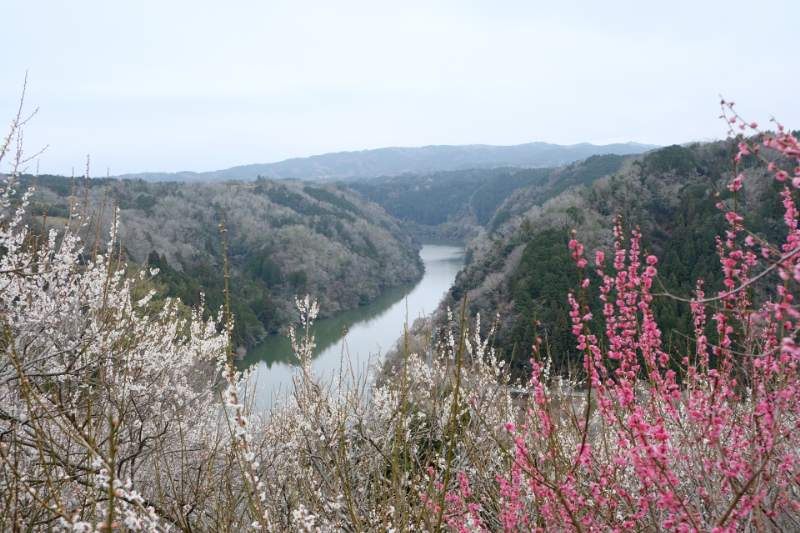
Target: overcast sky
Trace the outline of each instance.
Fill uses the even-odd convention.
[[[16,110],[26,69],[28,73],[27,110],[41,109],[25,132],[28,151],[50,145],[41,159],[41,172],[67,174],[84,166],[87,153],[92,155],[92,176],[149,171],[205,171],[345,150],[437,144],[519,144],[538,140],[562,144],[636,141],[661,145],[724,137],[726,129],[719,117],[718,94],[735,101],[748,119],[767,122],[772,115],[794,128],[800,128],[799,80],[796,46],[800,7],[799,1],[537,1],[303,1],[45,1],[0,1],[4,57],[0,64],[0,124],[8,124]]]

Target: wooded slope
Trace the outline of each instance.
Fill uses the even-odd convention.
[[[75,181],[78,205],[88,193],[88,211],[98,217],[104,197],[108,205],[119,202],[119,236],[127,260],[161,269],[155,280],[159,290],[154,306],[167,297],[180,297],[187,305],[198,305],[201,291],[214,313],[224,300],[220,222],[226,219],[228,256],[231,267],[231,300],[236,322],[235,341],[252,346],[268,332],[276,332],[295,319],[294,296],[309,293],[321,302],[322,316],[328,316],[375,300],[381,290],[420,277],[422,270],[417,244],[402,225],[376,204],[368,201],[347,187],[261,179],[256,184],[224,183],[151,183],[140,180],[111,180],[93,179],[88,182],[81,178]],[[34,199],[38,215],[47,210],[50,218],[68,216],[73,186],[71,178],[41,175]],[[105,209],[103,235],[112,223],[112,208]],[[24,177],[23,186],[32,183],[33,177]]]

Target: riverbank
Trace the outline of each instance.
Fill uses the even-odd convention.
[[[378,357],[391,347],[402,334],[406,318],[411,324],[417,318],[433,312],[463,267],[463,250],[460,246],[425,244],[420,252],[420,256],[425,266],[425,272],[422,278],[415,283],[390,289],[370,304],[316,322],[312,328],[316,344],[314,351],[313,367],[317,375],[329,376],[339,369],[342,355],[348,355],[354,367],[363,370],[376,362]],[[289,339],[283,336],[270,336],[261,345],[248,351],[243,361],[239,363],[241,369],[256,364],[258,372],[257,381],[261,390],[259,401],[262,405],[272,405],[274,396],[280,388],[286,389],[291,383],[291,365],[296,364]]]

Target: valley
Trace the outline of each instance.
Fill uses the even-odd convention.
[[[7,330],[17,329],[7,350],[5,419],[23,427],[31,419],[35,441],[18,431],[14,447],[41,459],[41,442],[65,458],[84,445],[83,462],[120,465],[153,498],[183,502],[183,488],[160,497],[161,479],[176,479],[193,494],[215,494],[231,480],[247,480],[213,502],[244,501],[262,478],[270,483],[256,499],[282,517],[305,510],[294,498],[326,498],[314,511],[339,527],[343,517],[371,532],[372,509],[404,505],[408,524],[419,516],[435,531],[430,494],[445,500],[451,468],[465,498],[475,493],[502,496],[510,481],[575,477],[575,487],[598,487],[593,466],[610,457],[650,461],[653,447],[620,442],[646,424],[648,439],[680,443],[682,462],[699,448],[711,450],[687,467],[669,463],[664,471],[698,472],[720,454],[700,441],[720,438],[696,405],[718,405],[726,420],[746,423],[733,437],[761,432],[762,413],[751,408],[747,396],[780,401],[787,435],[798,427],[794,362],[800,352],[792,337],[776,331],[797,328],[787,289],[800,268],[773,270],[768,261],[782,254],[759,241],[784,242],[784,257],[797,261],[797,192],[781,185],[794,167],[764,143],[757,158],[727,140],[665,148],[637,155],[598,155],[555,168],[527,169],[509,167],[413,174],[331,183],[259,178],[254,182],[184,183],[23,176],[23,186],[10,184],[2,232]],[[744,269],[762,284],[741,284],[734,297],[691,306],[662,292],[690,299],[699,286],[710,296],[724,291]],[[71,484],[74,471],[44,470],[36,460],[27,471]],[[641,484],[633,469],[612,484],[632,494]],[[605,254],[606,305],[601,306],[601,279],[591,262]],[[501,517],[504,509],[486,499],[472,508]],[[766,331],[763,341],[741,341],[750,326]],[[796,450],[796,438],[775,453],[776,463]],[[228,303],[235,323],[228,336],[223,318]],[[783,303],[757,315],[751,310],[784,297]],[[431,239],[457,238],[458,245],[432,244]],[[345,502],[349,518],[326,502]],[[18,405],[27,405],[26,419],[17,424]],[[776,376],[753,387],[763,371]],[[32,197],[19,193],[37,181]],[[284,336],[296,326],[293,346]],[[156,474],[142,475],[142,462]],[[297,530],[286,517],[284,531]],[[295,295],[309,294],[294,307]]]
[[[463,248],[457,245],[423,244],[419,254],[426,270],[419,280],[385,290],[375,301],[364,306],[316,321],[312,329],[316,344],[312,366],[316,375],[328,381],[334,381],[341,368],[341,357],[345,355],[355,370],[375,369],[386,352],[393,347],[396,340],[402,337],[406,321],[411,324],[436,310],[463,266]],[[271,406],[280,389],[286,392],[291,381],[292,367],[298,364],[293,352],[290,339],[281,335],[271,335],[261,344],[251,349],[239,364],[241,370],[256,364],[260,406]],[[297,335],[305,333],[301,329]]]
[[[78,199],[83,185],[88,210],[99,213],[103,198],[117,198],[122,253],[131,263],[160,269],[150,282],[157,294],[148,305],[157,309],[168,298],[180,298],[186,308],[198,305],[203,292],[209,317],[225,302],[219,224],[226,220],[232,311],[235,318],[234,341],[243,364],[258,362],[272,373],[292,355],[285,335],[290,324],[298,325],[294,297],[308,294],[321,305],[317,355],[340,341],[341,330],[398,306],[407,284],[413,296],[420,279],[425,286],[424,242],[446,241],[463,243],[462,269],[427,296],[425,311],[442,322],[446,306],[457,308],[466,293],[468,315],[500,316],[495,346],[520,377],[529,370],[530,346],[543,335],[559,372],[572,372],[580,360],[571,338],[566,298],[577,285],[577,273],[566,245],[572,229],[591,252],[612,253],[614,218],[626,232],[638,227],[645,250],[659,257],[661,287],[672,294],[691,296],[690,280],[704,279],[708,291],[721,287],[715,241],[725,226],[717,204],[730,202],[730,140],[712,143],[668,147],[636,155],[593,155],[570,164],[549,168],[498,167],[402,174],[324,183],[259,177],[254,181],[187,183],[105,179],[74,180]],[[767,239],[781,238],[778,187],[769,184],[763,164],[746,163],[741,201],[748,227]],[[72,179],[40,175],[33,211],[57,224],[65,216],[72,191]],[[676,344],[692,331],[688,306],[662,297],[654,304],[655,313]],[[371,326],[368,346],[354,341],[350,354],[360,356],[393,346],[405,318],[390,313],[398,324]],[[589,294],[596,317],[601,315],[596,292]],[[112,218],[107,215],[101,224],[108,228]]]
[[[3,3],[7,56],[2,63],[0,110],[7,120],[0,155],[0,533],[786,533],[800,530],[800,143],[796,53],[783,42],[796,33],[800,2],[295,2],[43,2]]]

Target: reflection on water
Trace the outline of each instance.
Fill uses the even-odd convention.
[[[360,368],[372,358],[392,347],[397,339],[402,335],[406,315],[405,294],[407,288],[400,286],[386,291],[371,304],[328,318],[317,321],[312,328],[316,344],[313,365],[317,375],[330,376],[333,371],[338,370],[343,347],[342,342],[342,331],[346,328],[346,348],[356,368]],[[456,275],[463,266],[461,247],[445,245],[423,245],[420,255],[425,265],[425,272],[422,278],[408,287],[408,315],[410,324],[418,317],[432,312],[452,285]],[[262,390],[260,403],[265,406],[273,404],[270,399],[279,388],[286,390],[291,381],[291,371],[288,361],[295,363],[289,339],[282,336],[269,336],[264,343],[248,351],[241,367],[258,363],[258,382]]]

